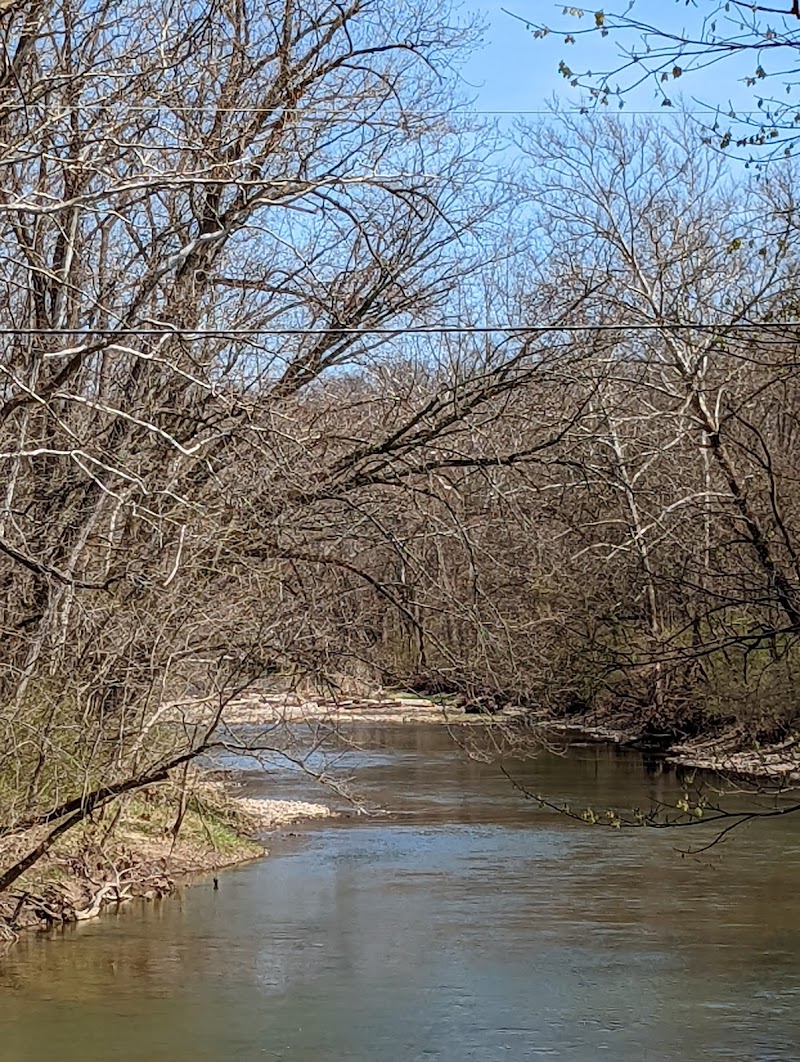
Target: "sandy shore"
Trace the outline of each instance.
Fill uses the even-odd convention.
[[[335,810],[324,804],[298,800],[285,800],[236,797],[235,802],[242,812],[252,823],[256,832],[272,831],[284,828],[290,825],[331,817],[337,814]]]
[[[724,774],[760,779],[768,779],[787,786],[800,785],[800,739],[795,738],[773,745],[755,748],[742,748],[735,735],[722,735],[706,741],[697,741],[673,746],[669,751],[667,758],[672,765],[700,768]]]
[[[223,700],[222,721],[229,726],[289,724],[329,725],[335,727],[361,725],[485,725],[492,722],[499,723],[519,718],[525,714],[525,709],[506,709],[493,715],[465,712],[463,708],[445,700],[439,702],[426,698],[403,694],[380,694],[370,697],[333,696],[328,697],[290,693],[267,693],[249,689]],[[211,720],[221,708],[220,696],[173,703],[166,709],[171,718],[195,725]]]

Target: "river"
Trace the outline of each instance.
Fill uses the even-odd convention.
[[[361,794],[370,805],[391,808],[395,815],[327,821],[275,842],[271,857],[223,873],[218,892],[206,880],[159,904],[135,905],[43,939],[29,935],[0,960],[0,1057],[3,1062],[215,1062],[279,1059],[289,1062],[496,1062],[547,1058],[584,1061],[800,1060],[800,823],[790,818],[743,827],[699,859],[675,851],[690,840],[672,831],[613,831],[583,826],[524,801],[496,764],[467,759],[441,728],[422,727],[363,732],[361,742],[382,747],[345,756],[338,769],[354,771]],[[642,805],[677,792],[674,774],[648,772],[640,756],[590,745],[512,765],[515,778],[550,797],[597,807]],[[248,775],[250,793],[309,796],[309,787],[290,771]]]

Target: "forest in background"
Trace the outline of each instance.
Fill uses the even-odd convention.
[[[521,703],[557,714],[614,711],[650,734],[686,735],[733,726],[746,742],[788,738],[800,722],[799,209],[792,157],[749,170],[734,163],[687,120],[565,113],[516,129],[514,154],[495,128],[469,118],[457,71],[479,32],[434,0],[272,0],[254,7],[244,1],[3,2],[0,12],[5,45],[0,61],[0,281],[0,837],[32,831],[31,850],[0,875],[2,891],[67,831],[121,796],[160,781],[213,747],[229,691],[288,676],[459,693],[486,704]],[[213,723],[177,725],[164,706],[217,692],[220,706]]]

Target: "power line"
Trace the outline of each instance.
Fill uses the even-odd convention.
[[[131,337],[163,338],[169,335],[186,339],[229,338],[267,336],[280,337],[311,337],[372,335],[395,337],[410,335],[484,335],[508,332],[544,334],[550,332],[621,332],[700,331],[708,332],[757,331],[800,328],[800,322],[686,322],[667,321],[658,323],[638,323],[522,324],[504,323],[481,325],[426,325],[395,327],[364,327],[332,326],[324,328],[280,327],[236,327],[228,329],[180,328],[171,326],[139,328],[103,328],[82,330],[21,328],[0,327],[0,336],[87,339],[97,337],[116,339]]]
[[[430,120],[452,116],[542,116],[577,115],[588,116],[594,114],[622,116],[714,116],[731,119],[755,116],[770,117],[764,109],[746,110],[714,108],[702,108],[685,111],[678,108],[638,109],[622,109],[611,111],[590,105],[574,104],[564,111],[536,108],[509,108],[493,109],[453,107],[430,113],[403,109],[396,111],[395,119],[416,118]],[[150,104],[132,104],[123,100],[109,101],[100,100],[55,108],[51,117],[96,109],[109,109],[120,103],[129,113],[150,113],[161,110],[171,113],[218,114],[299,114],[322,121],[343,116],[344,112],[333,110],[329,112],[314,112],[301,107],[287,108],[276,105],[271,107],[247,105],[224,107],[186,104],[178,105],[154,102]],[[24,110],[29,110],[36,105],[29,102],[24,105]],[[365,121],[373,122],[381,119],[379,114]],[[785,110],[794,109],[786,103]],[[4,110],[13,109],[6,103]]]

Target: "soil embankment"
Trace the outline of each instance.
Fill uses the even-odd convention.
[[[620,717],[598,717],[595,712],[567,719],[537,717],[538,724],[547,732],[563,735],[567,738],[575,736],[618,745],[644,749],[658,749],[666,762],[673,766],[709,771],[729,776],[793,789],[800,781],[800,735],[791,735],[781,740],[767,743],[757,742],[738,728],[721,728],[712,733],[690,737],[655,734]]]
[[[328,805],[297,800],[273,800],[232,796],[230,788],[212,772],[197,771],[187,800],[168,787],[142,792],[69,832],[19,880],[18,887],[0,898],[0,938],[11,940],[24,928],[45,928],[96,917],[104,907],[137,899],[155,900],[172,892],[181,880],[198,873],[209,873],[265,854],[264,835],[290,825],[336,814]],[[225,703],[223,719],[225,727],[305,727],[334,732],[356,725],[484,724],[488,717],[469,713],[453,704],[407,695],[364,697],[327,697],[245,691]],[[189,726],[200,725],[215,717],[221,703],[217,699],[197,700],[167,706],[173,722]],[[0,840],[0,865],[9,864],[38,843],[34,830]],[[501,717],[511,720],[515,713],[508,712]]]
[[[125,803],[112,815],[87,822],[67,835],[19,881],[18,887],[0,899],[0,940],[12,941],[22,929],[45,929],[98,916],[103,908],[135,899],[155,900],[167,895],[193,874],[207,873],[265,855],[265,834],[301,822],[335,814],[327,805],[298,800],[276,800],[233,797],[220,781],[197,775],[188,800],[176,800],[174,794],[160,790],[139,794]],[[30,831],[22,835],[11,835],[0,842],[0,863],[10,862],[37,841]]]

